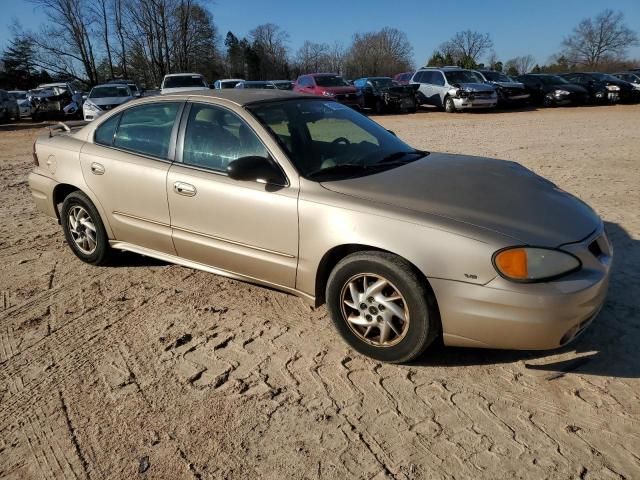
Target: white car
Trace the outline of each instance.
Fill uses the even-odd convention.
[[[19,90],[8,91],[9,97],[15,99],[18,104],[19,110],[19,114],[21,118],[31,116],[32,112],[32,107],[30,102],[27,96],[27,92]]]
[[[217,80],[214,84],[214,88],[216,89],[220,89],[235,88],[238,83],[246,81],[243,79],[220,79],[222,80]]]
[[[134,96],[127,84],[113,84],[109,83],[93,87],[87,98],[83,106],[83,115],[85,121],[91,121],[108,111],[134,98]]]
[[[179,92],[203,90],[209,88],[207,81],[201,74],[193,73],[181,73],[177,74],[171,74],[165,75],[162,82],[160,94],[175,93]]]

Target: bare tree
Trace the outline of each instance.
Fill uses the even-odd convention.
[[[316,43],[309,41],[305,41],[303,45],[297,50],[294,60],[294,68],[297,74],[316,72],[330,72],[341,73],[343,68],[344,60],[344,50],[340,44],[336,43],[332,46],[325,43]]]
[[[439,49],[444,56],[450,55],[454,60],[456,64],[466,66],[473,66],[466,64],[470,63],[477,64],[481,56],[493,47],[493,41],[488,33],[484,34],[469,30],[465,30],[457,33],[449,40],[441,45]]]
[[[610,9],[606,9],[594,18],[588,18],[583,20],[576,26],[571,34],[563,40],[564,54],[570,63],[596,68],[603,60],[620,58],[624,56],[628,48],[638,44],[638,36],[636,32],[627,27],[624,22],[624,16],[622,12],[615,12]]]
[[[515,57],[511,59],[506,62],[505,66],[507,70],[515,71],[519,74],[529,73],[535,63],[535,59],[532,55],[528,54],[529,55]]]
[[[111,78],[115,77],[110,40],[110,23],[109,19],[112,13],[108,9],[107,5],[109,0],[96,0],[96,4],[93,5],[93,11],[99,23],[100,32],[107,56],[107,65],[108,65]]]
[[[386,27],[377,32],[358,33],[353,36],[352,43],[346,54],[345,65],[346,74],[351,77],[360,77],[366,75],[383,75],[388,76],[411,69],[413,65],[412,59],[413,49],[407,38],[405,33],[395,28]]]
[[[252,41],[252,50],[258,55],[259,61],[259,72],[258,74],[261,79],[274,79],[288,74],[287,44],[289,40],[289,34],[278,26],[272,23],[267,23],[258,26],[251,31],[249,36]]]

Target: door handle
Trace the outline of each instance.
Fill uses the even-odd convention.
[[[175,182],[173,186],[174,191],[178,194],[185,196],[195,196],[197,192],[196,188],[192,185],[184,182]]]
[[[101,175],[105,173],[105,169],[103,165],[99,163],[95,162],[94,161],[91,165],[91,172],[96,175]]]

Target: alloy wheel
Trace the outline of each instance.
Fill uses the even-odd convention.
[[[360,340],[377,347],[389,347],[397,344],[406,336],[409,325],[409,313],[406,301],[398,289],[388,280],[377,274],[366,273],[353,276],[343,286],[340,297],[341,303],[341,311],[344,319],[352,331]]]
[[[76,246],[83,254],[90,255],[96,250],[97,246],[96,227],[90,215],[85,208],[79,205],[75,205],[68,211],[68,219],[69,231]]]

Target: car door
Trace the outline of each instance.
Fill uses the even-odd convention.
[[[88,186],[98,199],[106,214],[116,240],[175,255],[171,234],[166,186],[167,174],[174,155],[178,126],[176,120],[185,103],[174,101],[157,101],[128,108],[118,115],[112,116],[97,127],[92,138],[83,147],[80,153],[80,160],[83,176]]]
[[[444,107],[444,100],[450,89],[446,80],[443,73],[439,71],[433,71],[430,78],[431,86],[433,93],[433,97],[434,105]]]
[[[189,103],[183,117],[183,125],[179,136],[176,162],[169,169],[167,187],[174,245],[178,256],[229,272],[287,287],[295,287],[298,247],[297,185],[278,186],[251,181],[232,180],[226,173],[226,167],[235,159],[247,156],[273,157],[254,130],[261,128],[253,119],[244,120],[236,113],[224,107],[209,103]]]

